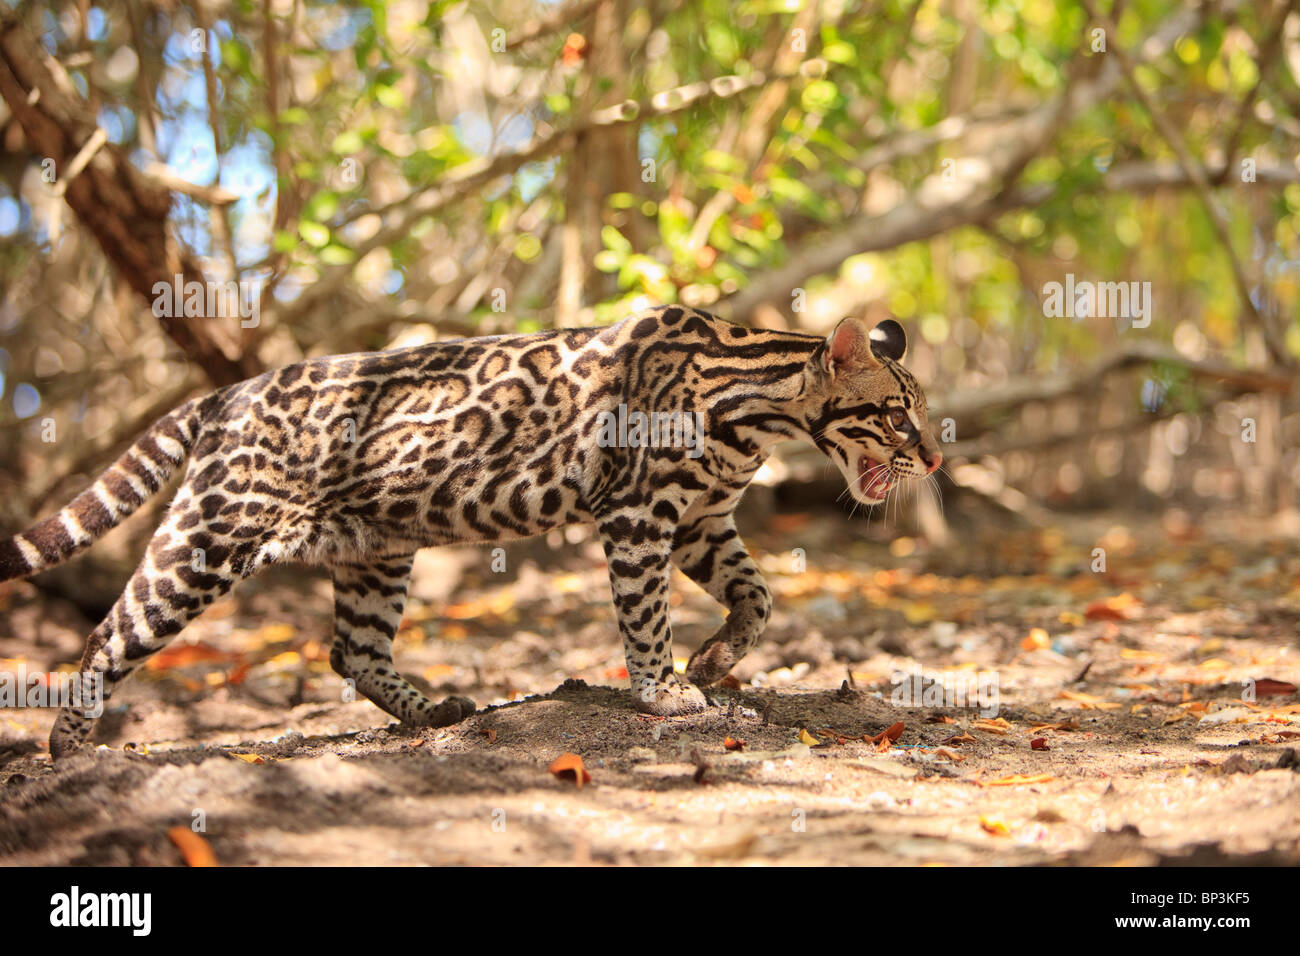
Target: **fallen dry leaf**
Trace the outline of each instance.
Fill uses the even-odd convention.
[[[1030,743],[1032,750],[1043,751],[1048,751],[1051,749],[1047,742],[1046,738],[1039,737],[1031,740]]]
[[[1099,620],[1122,621],[1130,619],[1141,604],[1138,599],[1127,593],[1123,593],[1088,605],[1084,613],[1086,620]]]
[[[230,753],[230,756],[250,764],[265,764],[265,759],[261,756],[256,754],[238,753]]]
[[[724,741],[724,748],[728,751],[743,751],[746,745],[744,741],[727,736]]]
[[[1032,651],[1051,647],[1051,639],[1047,632],[1041,628],[1033,628],[1028,635],[1021,642],[1021,648],[1026,651]]]
[[[1000,820],[983,815],[979,816],[979,824],[982,830],[991,835],[998,836],[1010,836],[1010,829],[1006,823]]]
[[[168,829],[168,837],[178,847],[186,864],[191,867],[215,867],[219,866],[214,853],[206,839],[184,826],[176,826]]]
[[[1256,696],[1288,695],[1297,693],[1297,686],[1290,683],[1269,678],[1262,678],[1254,681]]]
[[[818,746],[822,743],[818,738],[809,733],[806,729],[801,728],[798,739],[800,742],[809,746]]]
[[[220,650],[202,642],[196,642],[191,644],[179,644],[161,651],[149,659],[145,666],[151,670],[163,670],[180,667],[190,666],[194,664],[209,661],[214,662],[229,663],[237,660],[237,655]]]
[[[1110,710],[1120,708],[1121,704],[1109,701],[1091,694],[1062,689],[1058,694],[1058,698],[1073,701],[1080,704],[1086,709]]]
[[[1064,722],[1035,724],[1031,726],[1031,733],[1038,734],[1047,731],[1076,731],[1080,729],[1077,720],[1062,721]]]
[[[558,778],[572,780],[579,789],[585,783],[591,782],[591,776],[585,768],[581,756],[571,753],[564,753],[550,765],[549,771]]]
[[[1027,775],[1016,774],[1000,778],[994,781],[982,782],[981,785],[987,787],[1018,786],[1047,783],[1055,780],[1053,776],[1046,774]]]
[[[887,740],[891,742],[897,742],[901,737],[905,729],[905,723],[900,721],[895,723],[879,734],[869,738],[868,742],[872,743],[879,744]]]

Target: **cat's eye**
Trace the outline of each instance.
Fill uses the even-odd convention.
[[[890,410],[889,415],[889,422],[894,429],[901,431],[907,422],[907,416],[904,410],[900,408],[895,408]]]

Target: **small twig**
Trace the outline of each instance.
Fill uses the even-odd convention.
[[[107,142],[107,133],[102,127],[98,127],[69,164],[63,174],[59,176],[53,190],[55,198],[60,199],[64,196],[70,182],[76,178],[86,167],[96,154]]]
[[[143,171],[146,176],[167,189],[187,195],[207,204],[219,206],[233,204],[239,200],[240,196],[217,185],[201,185],[184,180],[166,165],[158,162],[154,162],[147,165]]]

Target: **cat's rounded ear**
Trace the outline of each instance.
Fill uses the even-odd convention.
[[[902,361],[907,351],[907,338],[903,327],[896,321],[892,319],[886,319],[875,326],[869,333],[870,344],[873,351],[895,361]]]
[[[849,373],[865,368],[877,367],[880,363],[872,353],[870,334],[862,322],[852,317],[841,320],[827,338],[822,354],[823,368],[833,378],[842,373]]]

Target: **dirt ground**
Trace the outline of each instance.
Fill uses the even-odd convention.
[[[1202,529],[1176,513],[1161,520],[1118,515],[1062,519],[1059,527],[1020,529],[985,521],[939,548],[873,521],[827,513],[776,514],[741,523],[777,598],[765,642],[736,668],[734,685],[710,691],[716,706],[693,718],[649,719],[633,712],[599,547],[581,530],[504,549],[448,549],[423,553],[397,652],[398,667],[436,696],[469,695],[481,709],[458,727],[405,730],[365,700],[349,702],[327,662],[331,605],[324,576],[292,569],[264,575],[209,612],[111,701],[92,750],[53,768],[44,744],[55,712],[25,708],[0,711],[0,864],[182,864],[172,828],[199,829],[220,864],[990,864],[1300,863],[1300,541],[1290,527],[1235,518]],[[0,587],[0,670],[72,667],[90,622],[27,582]],[[682,662],[721,622],[721,609],[681,575],[675,576],[675,645]],[[548,770],[565,753],[579,755],[591,782]],[[945,689],[985,688],[981,700],[935,697]]]

